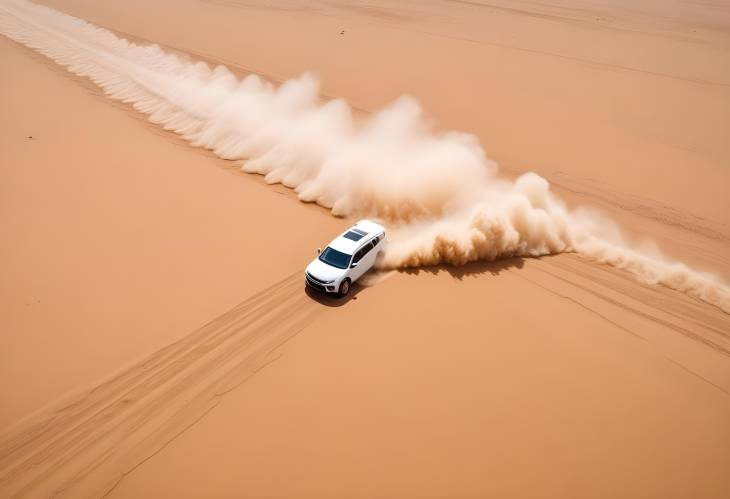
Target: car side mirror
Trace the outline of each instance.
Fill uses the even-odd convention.
[[[358,266],[359,262],[354,262],[351,264],[351,268],[354,268]]]
[[[318,255],[321,254],[322,249],[320,247],[319,249],[318,247],[317,252]]]

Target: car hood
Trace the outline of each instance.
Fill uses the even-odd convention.
[[[324,282],[336,280],[345,273],[346,269],[338,269],[327,264],[318,259],[315,259],[307,266],[306,271],[316,279]]]

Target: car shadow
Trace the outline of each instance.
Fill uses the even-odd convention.
[[[477,277],[489,274],[495,276],[512,269],[520,269],[524,266],[526,258],[520,257],[512,257],[493,261],[483,261],[471,262],[461,266],[454,266],[442,264],[431,266],[407,268],[399,270],[400,273],[411,275],[417,275],[424,273],[435,275],[445,272],[460,281],[470,277]]]
[[[353,284],[348,294],[344,297],[340,297],[335,294],[330,294],[313,289],[305,283],[304,288],[306,295],[313,300],[325,306],[334,308],[343,306],[352,300],[357,300],[357,295],[368,287],[357,283]]]
[[[462,266],[439,265],[401,269],[394,272],[410,275],[417,275],[424,273],[435,275],[446,272],[452,277],[460,281],[470,278],[477,278],[487,275],[496,276],[513,269],[520,269],[524,267],[526,259],[521,257],[514,257],[488,262],[482,261],[469,263]],[[304,291],[313,300],[327,307],[340,307],[353,300],[357,300],[357,294],[374,285],[365,285],[358,283],[353,284],[349,294],[345,297],[341,298],[334,294],[329,294],[312,289],[304,283]]]

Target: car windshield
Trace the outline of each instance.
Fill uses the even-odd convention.
[[[319,257],[320,260],[327,264],[340,269],[344,269],[348,267],[350,261],[351,255],[346,254],[336,250],[330,247],[326,247]]]

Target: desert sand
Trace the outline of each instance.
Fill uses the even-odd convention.
[[[385,273],[344,300],[327,299],[304,291],[302,272],[316,250],[352,222],[313,204],[302,204],[290,189],[270,184],[150,123],[130,106],[106,98],[96,85],[16,42],[0,36],[1,279],[0,284],[0,496],[135,497],[728,497],[730,488],[730,316],[717,307],[667,287],[641,282],[630,273],[571,254],[417,268]],[[312,70],[322,78],[322,98],[344,97],[364,116],[406,92],[418,98],[436,127],[474,133],[508,178],[529,170],[541,174],[570,206],[592,206],[612,217],[629,235],[650,237],[669,256],[726,280],[730,277],[730,57],[730,11],[721,4],[689,2],[392,2],[123,1],[49,0],[42,2],[139,43],[159,43],[164,49],[280,82]]]

